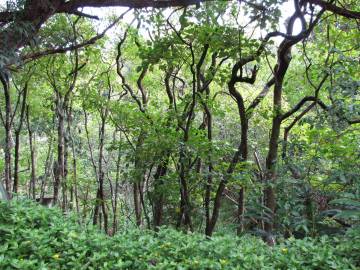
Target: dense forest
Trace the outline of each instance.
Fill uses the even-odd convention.
[[[357,269],[360,265],[360,6],[358,0],[254,0],[242,1],[161,0],[155,1],[103,0],[8,0],[0,2],[0,185],[0,213],[0,269]]]

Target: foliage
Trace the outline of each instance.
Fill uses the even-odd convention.
[[[316,5],[323,1],[277,0],[255,1],[184,1],[199,3],[180,8],[128,10],[125,17],[108,16],[106,23],[82,12],[96,13],[96,9],[81,9],[82,5],[102,6],[117,3],[140,5],[170,5],[179,1],[53,1],[59,4],[49,7],[49,1],[11,0],[0,11],[0,80],[0,155],[0,182],[14,198],[28,197],[44,204],[51,200],[62,210],[41,208],[26,200],[1,205],[0,224],[0,269],[217,269],[350,269],[359,266],[358,248],[360,216],[360,159],[359,33],[358,21],[345,16],[358,8],[355,1],[330,1],[324,14]],[[276,245],[270,249],[256,236],[260,235],[268,242],[275,238]],[[300,23],[307,30],[297,34]],[[69,2],[79,3],[79,8]]]
[[[360,264],[360,241],[359,231],[351,231],[343,239],[326,237],[297,240],[291,238],[274,247],[269,247],[259,239],[249,236],[235,238],[230,235],[224,236],[216,236],[207,240],[203,235],[196,233],[185,234],[172,229],[162,228],[159,232],[132,230],[124,231],[111,238],[99,232],[93,226],[78,225],[74,216],[64,217],[58,208],[48,209],[26,200],[20,200],[0,204],[0,268],[5,270],[10,269],[160,269],[356,269]]]

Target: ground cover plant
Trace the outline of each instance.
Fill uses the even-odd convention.
[[[0,204],[0,268],[5,269],[145,269],[317,269],[357,269],[360,265],[360,239],[359,234],[354,235],[350,232],[341,238],[321,237],[313,239],[289,239],[269,248],[261,239],[250,236],[236,237],[228,235],[214,237],[209,239],[198,233],[191,233],[187,234],[172,229],[162,228],[157,232],[148,230],[144,231],[135,228],[119,233],[112,237],[106,235],[93,226],[77,224],[76,217],[64,217],[60,209],[49,209],[28,201],[15,201]]]

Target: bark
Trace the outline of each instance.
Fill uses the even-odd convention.
[[[205,191],[205,196],[204,200],[205,208],[205,223],[206,221],[205,234],[207,235],[211,235],[210,226],[210,217],[211,219],[210,213],[211,191],[213,179],[212,173],[213,173],[212,152],[210,148],[208,159],[208,174]],[[207,138],[210,143],[212,142],[212,115],[208,107],[206,105],[205,109],[207,118],[206,120],[207,128]]]
[[[76,149],[73,137],[73,134],[71,133],[72,115],[72,110],[70,109],[67,114],[68,115],[67,119],[68,125],[68,135],[71,143],[72,157],[73,178],[71,189],[73,195],[71,201],[71,208],[73,205],[73,199],[75,199],[75,203],[76,211],[78,214],[80,213],[79,204],[78,188],[77,175],[77,160]]]
[[[53,140],[52,131],[50,135],[48,138],[48,147],[47,156],[45,164],[45,169],[44,174],[41,180],[40,201],[41,200],[44,198],[45,194],[46,185],[48,177],[51,176],[51,169],[53,166]]]
[[[190,195],[188,189],[187,177],[190,169],[188,165],[189,161],[189,154],[186,150],[186,144],[189,139],[189,128],[186,128],[184,132],[184,136],[180,146],[179,160],[179,164],[180,169],[179,173],[180,191],[180,213],[177,225],[179,227],[183,221],[185,227],[192,229],[191,213],[190,199]],[[192,117],[190,112],[188,120],[188,124],[190,122]],[[186,126],[190,127],[190,124]],[[193,111],[193,108],[190,110]],[[191,106],[194,107],[195,105]]]
[[[104,114],[101,119],[101,126],[99,136],[99,149],[98,168],[99,176],[98,180],[99,190],[99,195],[97,203],[100,203],[104,220],[104,229],[107,234],[108,230],[108,217],[106,207],[106,199],[104,193],[104,181],[105,175],[103,166],[104,152],[105,130],[106,117]],[[105,109],[106,111],[107,113],[107,109]],[[110,97],[110,92],[109,95]]]
[[[90,158],[94,172],[96,180],[97,182],[98,178],[98,169],[95,161],[93,148],[90,141],[90,136],[88,126],[88,115],[85,109],[83,107],[84,119],[84,124],[86,136],[88,147],[90,154]],[[99,197],[99,187],[97,190],[95,201],[95,205],[93,219],[93,225],[96,225],[97,223],[98,216],[99,212],[99,205],[98,201]],[[89,190],[89,186],[87,186],[85,198],[85,202],[86,201],[88,200]],[[83,216],[85,219],[86,214],[85,207],[84,210]]]
[[[163,219],[163,213],[164,201],[163,190],[164,181],[161,179],[166,175],[167,171],[170,154],[166,151],[160,162],[160,163],[157,167],[156,171],[154,175],[154,188],[153,211],[153,225],[155,230],[162,225]],[[172,87],[170,85],[170,80],[174,70],[171,66],[165,76],[165,89],[168,97],[169,103],[168,109],[171,115],[173,109],[174,100],[173,92],[173,88],[176,86],[174,81]],[[169,128],[171,121],[171,116],[169,116],[167,120],[166,127]]]
[[[101,195],[100,197],[100,189],[98,188],[97,190],[95,204],[93,218],[93,225],[97,225],[98,224],[99,212],[99,205],[101,204],[100,199]]]
[[[249,121],[246,115],[246,112],[243,99],[238,95],[234,94],[239,98],[235,98],[237,99],[238,108],[240,117],[241,131],[241,139],[239,149],[239,154],[240,156],[239,161],[242,162],[246,162],[248,158],[248,121]],[[238,196],[238,202],[237,221],[238,225],[237,232],[238,234],[242,233],[243,229],[243,218],[245,207],[245,192],[244,187],[241,187]],[[231,94],[234,90],[238,93],[235,88],[233,90],[231,84],[229,88]]]
[[[296,124],[297,122],[301,120],[301,118],[309,112],[316,104],[316,102],[315,102],[311,104],[294,119],[284,130],[283,140],[282,153],[282,158],[285,162],[286,161],[287,153],[288,137],[291,130]]]
[[[338,15],[351,19],[355,19],[359,20],[360,18],[360,12],[358,11],[353,11],[346,8],[342,6],[338,6],[333,3],[331,2],[333,1],[315,0],[309,0],[305,1],[308,2],[312,4],[317,5],[326,10]]]
[[[104,150],[106,130],[106,122],[108,117],[109,111],[108,104],[104,104],[100,111],[100,118],[101,120],[99,130],[99,136],[98,167],[97,172],[98,180],[97,178],[98,186],[98,190],[96,203],[95,208],[95,213],[99,211],[99,208],[101,208],[101,212],[103,219],[103,226],[105,233],[109,233],[108,219],[108,215],[106,205],[106,199],[104,189],[105,174],[104,157]],[[112,89],[109,76],[108,75],[107,81],[108,79],[108,90],[106,100],[108,102],[111,100]],[[96,225],[96,215],[94,215],[94,222]],[[101,221],[100,224],[101,227]]]
[[[273,103],[273,110],[274,116],[272,122],[271,132],[269,142],[269,148],[268,153],[266,159],[266,166],[265,181],[267,186],[264,191],[265,205],[271,212],[271,216],[270,220],[265,222],[265,231],[270,234],[272,233],[274,225],[274,218],[276,203],[275,192],[274,188],[276,177],[276,171],[278,148],[278,144],[280,133],[282,118],[281,112],[282,106],[282,93],[283,81],[291,60],[291,52],[290,50],[292,45],[285,39],[280,45],[278,51],[278,59],[277,68],[275,71],[275,79]]]
[[[147,181],[145,181],[143,185],[139,185],[138,190],[139,188],[139,196],[141,204],[144,214],[145,219],[147,224],[147,228],[150,229],[151,227],[150,217],[149,217],[145,202],[144,197],[144,184],[145,186]]]
[[[283,118],[282,111],[282,94],[283,82],[291,60],[291,48],[310,34],[325,10],[321,10],[314,19],[306,30],[303,22],[303,32],[293,37],[285,37],[281,44],[279,46],[277,53],[277,64],[274,73],[275,80],[273,102],[273,116],[268,153],[266,159],[266,166],[265,181],[267,186],[264,192],[265,206],[271,211],[271,217],[269,221],[265,222],[265,230],[270,236],[274,228],[274,219],[276,204],[275,190],[274,188],[276,181],[276,172],[278,149],[278,144],[280,133],[281,125]],[[305,21],[304,16],[301,10],[299,1],[295,0],[295,13],[289,18],[287,28],[287,36],[291,36],[293,30],[294,22],[299,19],[304,22]]]
[[[5,188],[9,196],[11,199],[11,184],[12,176],[11,159],[12,137],[11,131],[12,127],[12,116],[11,118],[12,112],[11,99],[9,82],[9,78],[7,74],[0,71],[0,78],[3,88],[4,92],[5,104],[5,119],[2,117],[3,122],[5,130],[5,147],[4,151],[5,167],[5,176],[4,174]]]
[[[178,228],[182,223],[192,231],[192,229],[190,195],[188,188],[187,178],[190,172],[191,156],[186,146],[190,138],[190,129],[195,116],[195,108],[197,104],[197,93],[201,93],[205,90],[201,83],[201,70],[205,61],[209,48],[209,44],[204,44],[203,49],[198,62],[195,62],[195,54],[193,46],[182,38],[181,33],[177,31],[171,24],[169,20],[167,22],[180,39],[189,49],[191,56],[191,64],[188,66],[192,75],[192,99],[187,110],[184,111],[184,116],[185,120],[184,123],[179,123],[179,127],[183,130],[183,137],[179,147],[179,173],[180,193],[181,197],[180,204],[180,213],[177,224]]]
[[[248,157],[248,118],[247,113],[242,95],[236,89],[236,84],[240,82],[252,84],[256,81],[257,69],[255,66],[250,77],[244,77],[242,69],[245,64],[254,60],[254,56],[250,56],[241,59],[235,63],[232,69],[231,77],[228,83],[228,88],[231,95],[235,98],[237,105],[240,118],[241,132],[241,137],[239,146],[232,159],[223,180],[221,180],[215,196],[213,209],[211,217],[207,223],[205,232],[207,236],[211,236],[215,228],[215,226],[219,216],[222,195],[225,189],[227,181],[234,171],[237,163],[240,162],[246,162]],[[238,225],[237,232],[240,233],[243,231],[243,219],[245,208],[245,191],[244,187],[241,187],[238,196],[238,202],[237,221]],[[254,105],[254,109],[260,101]],[[241,75],[238,75],[239,71]]]
[[[26,118],[28,130],[29,144],[30,151],[31,157],[31,177],[30,184],[29,193],[34,200],[36,199],[36,165],[35,148],[33,144],[34,138],[32,129],[30,123],[30,118],[29,105],[27,105],[26,112]]]
[[[24,120],[26,107],[27,89],[27,83],[22,91],[22,99],[21,110],[19,118],[19,122],[18,126],[15,131],[15,140],[14,161],[14,177],[13,188],[13,192],[16,193],[18,192],[19,180],[19,161],[20,141],[20,133],[21,133]]]
[[[69,187],[67,179],[68,173],[68,162],[69,154],[68,150],[69,146],[69,135],[68,130],[65,126],[65,119],[70,116],[68,115],[67,114],[67,108],[64,108],[64,150],[64,159],[63,178],[61,182],[62,192],[62,208],[64,212],[67,208],[68,204],[68,189]],[[65,117],[66,114],[67,117]]]
[[[73,172],[74,190],[75,202],[76,210],[78,214],[80,213],[79,202],[78,186],[77,175],[77,165],[76,154],[73,146]]]
[[[57,157],[56,170],[54,170],[55,177],[54,188],[54,203],[57,203],[59,199],[59,191],[62,184],[65,173],[65,134],[64,121],[65,123],[64,116],[63,103],[63,99],[58,89],[54,89],[56,96],[56,105],[57,127]]]
[[[166,175],[169,157],[170,156],[166,156],[164,161],[161,162],[158,166],[154,175],[154,191],[155,195],[154,200],[154,208],[153,225],[155,229],[160,226],[162,225],[163,213],[164,199],[163,192],[162,188],[164,183],[162,179],[162,177]]]
[[[141,204],[140,199],[140,194],[139,187],[138,183],[133,183],[133,195],[134,207],[136,223],[137,226],[141,226],[142,224]]]
[[[205,191],[204,199],[205,217],[205,234],[210,236],[212,232],[209,231],[210,227],[211,218],[210,211],[211,195],[213,180],[213,167],[212,154],[213,156],[212,147],[212,142],[213,122],[212,113],[209,108],[206,102],[210,99],[210,88],[202,73],[200,77],[203,87],[205,86],[204,90],[206,93],[206,101],[201,101],[204,111],[204,119],[203,123],[205,128],[207,128],[207,139],[210,145],[209,153],[207,159],[207,169],[208,169],[207,173]],[[214,54],[212,65],[213,68],[216,63],[216,55]]]
[[[136,223],[137,227],[142,225],[142,211],[140,193],[140,188],[143,182],[144,174],[143,170],[144,170],[141,154],[141,149],[144,142],[145,138],[146,135],[144,130],[141,130],[138,139],[136,146],[135,152],[134,171],[135,174],[133,186],[133,199],[135,215]]]
[[[120,176],[121,154],[121,150],[119,147],[118,154],[116,165],[116,177],[115,182],[114,201],[113,216],[113,220],[112,229],[114,234],[116,233],[117,229],[117,223],[118,225],[117,218],[118,200],[119,186]]]

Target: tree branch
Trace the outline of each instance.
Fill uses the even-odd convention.
[[[247,114],[251,112],[264,98],[268,93],[271,87],[275,82],[275,78],[273,76],[266,84],[263,89],[258,95],[252,102],[248,107],[246,111]]]
[[[70,46],[51,49],[46,50],[38,52],[31,54],[24,55],[22,58],[23,61],[28,60],[26,63],[35,60],[44,56],[63,53],[70,51],[76,50],[96,43],[98,40],[105,36],[106,32],[113,27],[124,17],[126,13],[128,13],[130,9],[127,10],[127,11],[122,14],[112,23],[100,33],[99,34],[84,42],[79,44],[75,44]]]
[[[67,13],[72,12],[77,9],[83,7],[112,7],[119,6],[133,8],[144,8],[148,7],[159,8],[163,8],[180,6],[184,6],[195,5],[206,0],[129,0],[73,0],[63,4],[58,11]]]
[[[90,15],[77,10],[73,11],[67,13],[70,14],[76,15],[81,17],[85,17],[91,19],[99,20],[99,17],[94,15]]]
[[[328,110],[328,108],[322,101],[317,98],[313,96],[306,96],[308,97],[304,97],[294,108],[282,115],[281,120],[282,121],[289,117],[298,111],[305,103],[309,101],[313,101],[318,104],[321,105],[319,106],[325,110]]]
[[[360,20],[360,12],[356,11],[349,10],[335,5],[333,3],[321,0],[307,0],[305,1],[311,4],[317,5],[328,11],[332,12],[332,13],[340,15],[345,17],[347,18]]]

